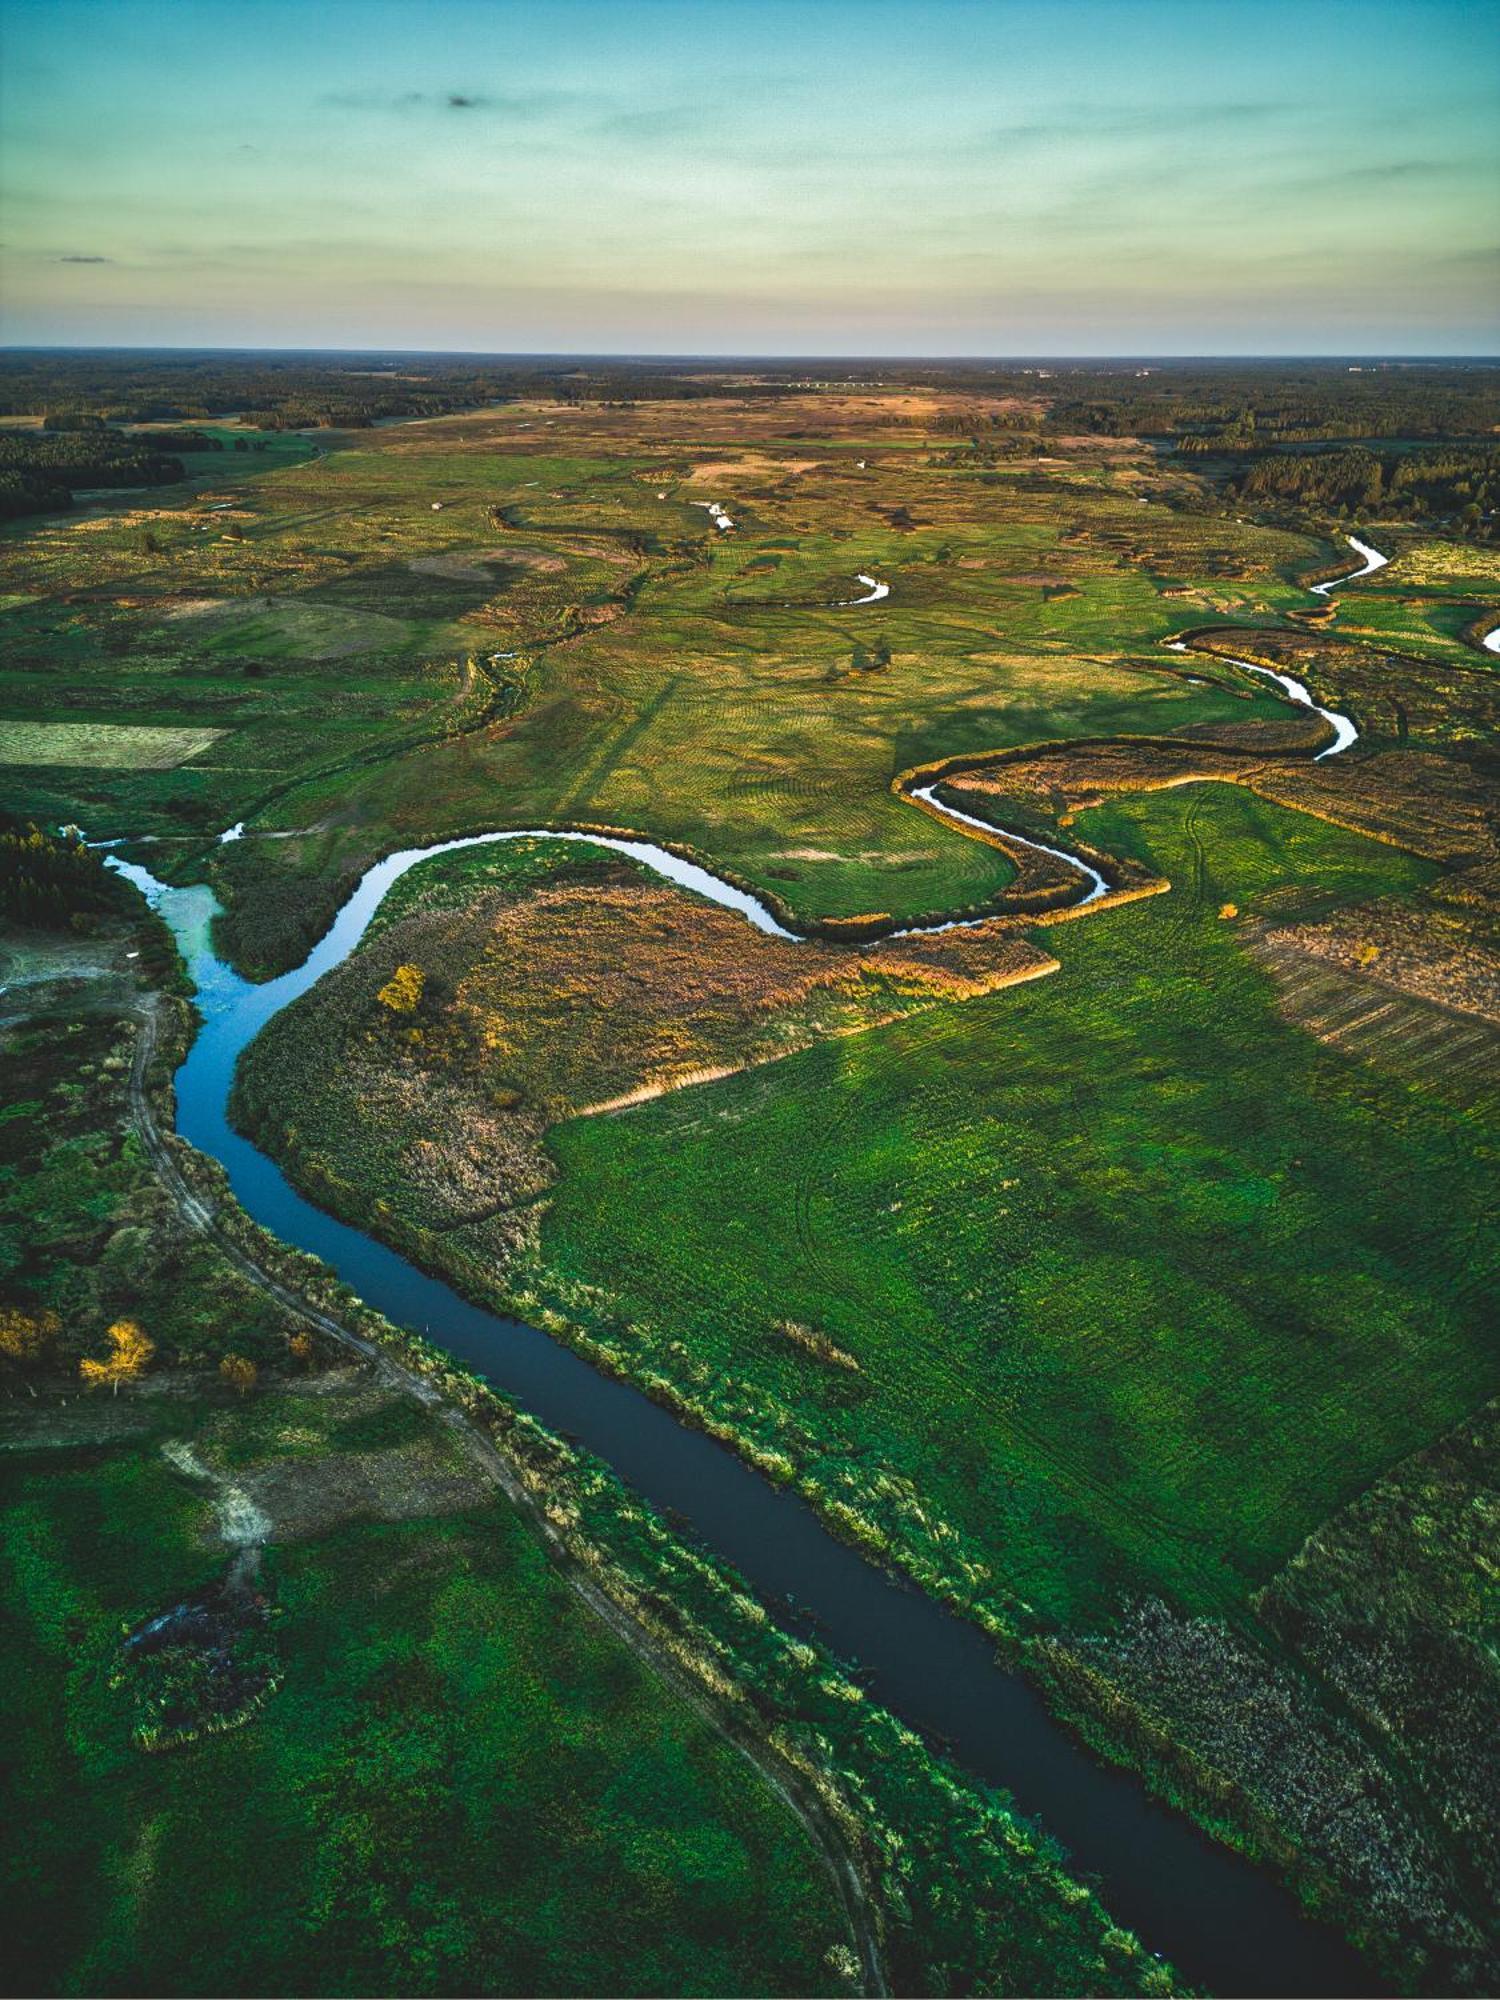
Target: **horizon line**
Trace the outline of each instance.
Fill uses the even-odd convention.
[[[1148,363],[1286,361],[1403,364],[1475,363],[1500,366],[1500,352],[1467,351],[1318,349],[1190,351],[1112,350],[1093,353],[1033,350],[937,353],[867,351],[599,349],[564,348],[518,349],[270,344],[240,345],[61,341],[0,343],[0,357],[55,354],[298,355],[522,361],[694,362],[831,363],[987,365],[1022,363],[1069,365],[1110,361]]]

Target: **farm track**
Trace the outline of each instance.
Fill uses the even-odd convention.
[[[729,1715],[694,1683],[648,1629],[596,1585],[564,1545],[542,1507],[489,1432],[430,1383],[276,1277],[223,1232],[213,1206],[193,1190],[183,1172],[176,1149],[189,1150],[182,1139],[164,1137],[155,1115],[148,1080],[157,1045],[159,1010],[156,1001],[120,996],[37,1005],[0,1013],[0,1030],[50,1017],[67,1019],[85,1015],[134,1021],[136,1033],[127,1093],[131,1125],[157,1178],[186,1229],[210,1242],[240,1276],[277,1305],[334,1341],[371,1368],[382,1385],[412,1398],[453,1434],[474,1466],[524,1517],[571,1591],[669,1690],[741,1754],[805,1830],[833,1884],[859,1955],[862,1993],[883,2000],[890,1994],[879,1924],[863,1874],[821,1800],[795,1769],[766,1747],[751,1724]],[[27,980],[30,987],[45,988],[45,979]]]

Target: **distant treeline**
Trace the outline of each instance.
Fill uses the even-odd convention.
[[[1420,520],[1455,520],[1468,534],[1488,538],[1495,533],[1495,511],[1500,502],[1500,447],[1452,447],[1378,454],[1361,448],[1309,453],[1270,452],[1259,456],[1231,478],[1230,492],[1255,507],[1285,503],[1299,509],[1359,515],[1378,513]]]
[[[575,403],[761,396],[787,394],[787,385],[699,367],[676,372],[650,363],[580,363],[557,359],[484,361],[473,357],[348,355],[178,354],[25,351],[0,356],[0,414],[43,415],[52,428],[74,427],[90,422],[200,422],[235,413],[263,429],[358,428],[386,419],[435,416],[530,396]]]
[[[1351,370],[1346,364],[1228,368],[1202,373],[1164,367],[1127,381],[1103,376],[1089,394],[1080,394],[1076,376],[1053,403],[1049,421],[1055,431],[1098,435],[1168,437],[1183,451],[1232,454],[1258,445],[1372,438],[1435,440],[1495,436],[1500,405],[1500,367],[1478,363],[1422,366],[1392,364]]]
[[[200,423],[233,412],[269,429],[365,426],[383,419],[434,416],[525,397],[619,405],[656,400],[758,399],[906,385],[1047,405],[1054,431],[1198,440],[1203,450],[1267,435],[1288,442],[1361,437],[1448,438],[1493,434],[1500,369],[1487,363],[1197,362],[1060,362],[788,359],[771,362],[357,353],[14,350],[0,357],[0,413],[45,415],[58,425],[88,419]],[[997,419],[1027,429],[1034,419],[1030,412]]]
[[[175,452],[219,449],[218,440],[193,432],[130,434],[101,428],[45,429],[40,431],[0,432],[0,519],[71,507],[73,492],[84,489],[160,485],[184,478],[184,466]]]

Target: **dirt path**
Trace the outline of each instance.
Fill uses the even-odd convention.
[[[863,1876],[822,1802],[801,1777],[765,1746],[752,1727],[712,1703],[645,1628],[619,1606],[581,1568],[493,1438],[422,1376],[401,1366],[377,1346],[310,1303],[253,1260],[219,1228],[212,1208],[191,1188],[157,1122],[146,1083],[158,1038],[158,1008],[153,999],[99,997],[10,1010],[0,1015],[0,1029],[45,1016],[89,1014],[131,1019],[137,1029],[127,1095],[131,1122],[157,1176],[186,1226],[209,1241],[242,1277],[283,1308],[360,1357],[383,1385],[412,1397],[449,1429],[477,1470],[523,1514],[574,1594],[680,1699],[738,1750],[804,1828],[835,1886],[860,1960],[862,1992],[881,2000],[890,1994],[877,1920]],[[237,1488],[216,1492],[224,1537],[250,1562],[256,1557],[270,1523]],[[213,1476],[184,1449],[187,1459],[173,1462],[189,1477]]]

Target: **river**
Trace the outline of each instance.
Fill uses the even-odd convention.
[[[137,865],[109,858],[156,906],[177,936],[197,991],[204,1024],[176,1078],[178,1131],[223,1164],[241,1206],[269,1231],[320,1258],[372,1306],[451,1352],[540,1419],[604,1460],[655,1507],[675,1510],[705,1546],[732,1562],[761,1593],[857,1667],[877,1700],[943,1741],[973,1775],[1005,1788],[1068,1847],[1079,1870],[1097,1877],[1108,1908],[1196,1984],[1230,1995],[1353,1995],[1372,1992],[1371,1974],[1335,1932],[1310,1920],[1271,1876],[1203,1837],[1184,1818],[1154,1803],[1136,1779],[1091,1757],[1056,1723],[1023,1677],[1002,1667],[980,1629],[873,1565],[830,1533],[807,1502],[770,1482],[732,1452],[535,1328],[473,1304],[378,1241],[320,1210],[297,1193],[273,1161],[229,1125],[227,1107],[237,1059],[264,1025],[354,950],[391,883],[429,856],[526,834],[479,835],[389,856],[368,871],[303,965],[262,986],[248,983],[214,955],[209,941],[214,902],[207,889],[170,889]],[[650,842],[550,834],[610,846],[730,908],[770,935],[792,936],[756,898]],[[1100,892],[1088,879],[1083,900]]]
[[[1194,1983],[1222,1996],[1345,1996],[1377,1991],[1370,1970],[1333,1930],[1310,1919],[1272,1876],[1204,1837],[1183,1817],[1153,1802],[1136,1778],[1094,1759],[1054,1720],[1025,1678],[1001,1665],[982,1631],[834,1538],[810,1505],[628,1384],[605,1374],[541,1330],[476,1305],[373,1238],[325,1213],[298,1194],[274,1162],[228,1123],[228,1103],[238,1057],[264,1025],[354,951],[393,882],[431,856],[514,839],[545,838],[604,846],[729,909],[769,936],[797,938],[760,899],[656,842],[541,829],[491,831],[392,854],[368,869],[303,965],[261,986],[244,980],[214,954],[209,937],[217,905],[207,888],[173,888],[112,854],[107,863],[135,884],[173,929],[195,985],[204,1023],[176,1079],[178,1132],[223,1165],[240,1205],[271,1233],[319,1257],[371,1306],[449,1351],[550,1427],[578,1441],[656,1507],[675,1511],[707,1548],[730,1561],[790,1622],[815,1632],[860,1673],[876,1700],[936,1738],[976,1777],[1004,1788],[1068,1848],[1078,1869],[1097,1878],[1107,1908]],[[1082,905],[1107,894],[1105,878],[1078,856],[1005,834],[1076,869]],[[1000,830],[937,800],[930,785],[912,793],[959,829]],[[1356,738],[1349,718],[1320,710],[1338,734],[1328,756]],[[1379,569],[1388,559],[1349,536],[1365,565],[1337,584]],[[1296,702],[1315,706],[1303,685],[1272,674]],[[897,935],[983,922],[979,919],[935,921]]]

